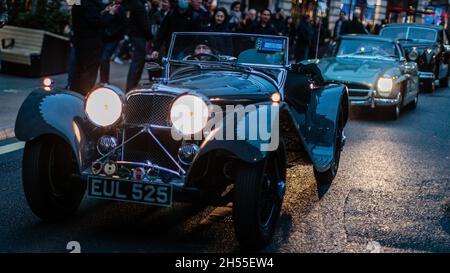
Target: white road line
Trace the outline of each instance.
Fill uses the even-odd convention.
[[[14,143],[2,146],[0,146],[0,155],[1,155],[16,151],[24,148],[25,144],[25,142],[16,142]]]

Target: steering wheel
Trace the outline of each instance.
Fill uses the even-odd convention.
[[[217,56],[213,54],[203,53],[197,53],[199,54],[195,54],[188,57],[189,61],[190,60],[194,59],[201,60],[201,57],[208,57],[208,58],[213,60],[214,61],[220,61],[220,58]]]

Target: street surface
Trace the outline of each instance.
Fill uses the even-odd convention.
[[[342,154],[339,172],[331,187],[317,187],[311,167],[298,166],[288,170],[288,186],[282,213],[273,243],[263,252],[450,252],[450,89],[438,89],[434,94],[421,94],[418,108],[414,110],[405,110],[398,121],[389,121],[382,115],[369,112],[353,112],[346,128],[347,143]],[[15,139],[0,141],[0,252],[68,252],[65,247],[69,241],[79,241],[82,252],[235,252],[239,250],[234,234],[229,208],[207,208],[184,204],[175,204],[175,208],[156,208],[139,205],[85,199],[77,215],[72,219],[62,223],[44,223],[32,214],[25,201],[21,183],[21,172],[22,144]],[[4,124],[15,119],[14,103],[25,98],[39,80],[26,80],[0,75],[2,81],[0,89],[0,121]],[[65,75],[56,78],[64,86]],[[3,84],[6,77],[8,81],[8,87]]]

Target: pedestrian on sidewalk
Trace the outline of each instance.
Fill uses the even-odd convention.
[[[106,27],[103,36],[103,44],[101,60],[100,67],[100,82],[105,84],[109,83],[110,69],[110,61],[120,42],[124,37],[127,25],[127,21],[126,14],[127,10],[123,3],[123,0],[117,0],[110,5],[116,6],[117,12],[113,17],[110,23]]]
[[[355,11],[353,17],[352,21],[349,22],[344,25],[342,31],[341,29],[341,33],[342,35],[355,34],[369,34],[367,30],[361,22],[359,18],[361,14],[360,13],[360,12]]]
[[[311,20],[309,15],[304,15],[304,16],[301,22],[298,27],[297,31],[296,40],[296,54],[295,58],[297,62],[305,60],[307,60],[309,56],[309,51],[312,45],[312,38],[314,30],[311,24]]]
[[[101,1],[97,0],[81,0],[81,4],[72,6],[73,45],[74,44],[76,60],[74,65],[76,66],[71,89],[83,95],[87,95],[91,91],[95,84],[100,63],[102,48],[102,37],[104,28],[110,21],[117,10],[109,6],[102,12],[104,7]]]
[[[129,31],[128,31],[132,47],[132,58],[127,77],[126,91],[129,91],[134,88],[139,84],[145,64],[146,50],[147,41],[152,40],[152,30],[149,17],[145,5],[146,0],[128,0],[128,7],[130,12]]]

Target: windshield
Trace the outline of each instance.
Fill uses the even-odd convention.
[[[273,66],[285,66],[287,63],[287,38],[276,36],[252,35],[224,33],[174,33],[172,38],[171,49],[168,56],[169,60],[206,63],[216,62],[227,62],[235,64],[243,64]]]
[[[399,54],[394,43],[390,42],[363,39],[359,40],[355,39],[343,39],[340,43],[336,55],[338,57],[371,57],[375,58],[382,57],[391,58],[395,58],[399,57]]]
[[[417,27],[389,27],[381,30],[380,36],[385,37],[391,38],[396,40],[401,39],[409,39],[415,41],[435,42],[437,38],[437,31],[433,29]]]

